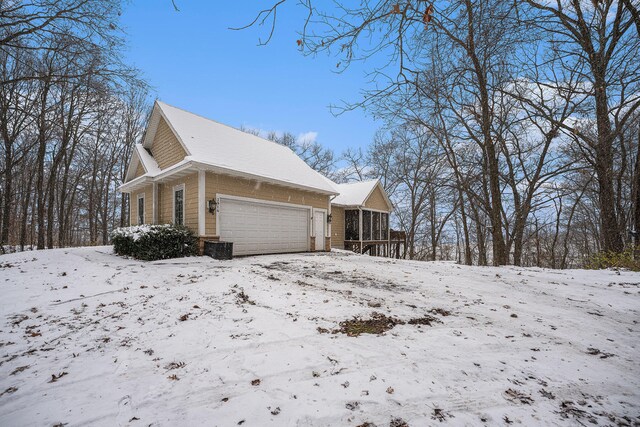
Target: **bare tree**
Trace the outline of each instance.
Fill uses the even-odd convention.
[[[603,250],[621,252],[624,247],[624,225],[619,222],[618,204],[615,199],[614,180],[614,170],[615,145],[623,133],[628,122],[640,105],[640,37],[633,30],[634,23],[638,29],[637,9],[630,2],[609,0],[588,3],[577,0],[554,3],[526,0],[528,4],[541,13],[534,16],[533,21],[554,36],[550,43],[555,48],[563,52],[560,66],[573,68],[581,70],[584,83],[584,88],[593,103],[596,131],[594,135],[589,135],[576,126],[565,126],[572,132],[576,134],[589,152],[589,160],[596,171],[603,246]]]
[[[114,0],[68,0],[58,1],[36,0],[32,2],[0,2],[0,121],[1,223],[0,246],[19,244],[21,248],[34,244],[40,248],[99,242],[98,233],[106,244],[109,229],[122,222],[122,202],[115,195],[115,187],[123,175],[131,149],[142,132],[142,120],[147,110],[147,87],[139,78],[136,70],[126,66],[121,59],[123,42],[117,21],[121,3]],[[101,145],[91,147],[99,133]]]
[[[324,147],[319,143],[312,139],[302,139],[298,138],[288,131],[280,135],[275,132],[268,132],[267,139],[285,146],[289,148],[310,166],[310,167],[328,177],[332,179],[335,168],[335,161],[333,151]]]

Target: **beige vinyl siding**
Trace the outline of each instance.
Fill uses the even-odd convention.
[[[332,206],[331,211],[332,218],[331,227],[331,247],[339,249],[344,249],[345,223],[345,211],[343,207]]]
[[[379,210],[384,211],[389,211],[390,209],[387,203],[379,186],[376,186],[374,190],[369,197],[365,202],[364,206],[367,208]]]
[[[138,166],[136,170],[134,178],[137,178],[145,174],[146,173],[142,164],[143,163],[138,163]]]
[[[144,224],[151,224],[153,215],[152,210],[153,203],[152,200],[153,195],[152,192],[152,186],[150,185],[145,187],[130,194],[130,221],[131,225],[138,225],[138,196],[144,193]]]
[[[165,182],[158,185],[158,222],[161,224],[173,223],[174,193],[174,187],[184,184],[184,199],[185,203],[184,210],[184,225],[191,229],[194,233],[198,234],[198,184],[197,173],[195,172],[184,177]]]
[[[205,196],[205,200],[215,199],[219,194],[258,199],[262,200],[286,203],[309,206],[322,209],[329,209],[329,196],[265,183],[258,182],[241,178],[207,172],[206,175]],[[215,235],[216,231],[216,217],[207,211],[206,215],[205,228],[206,235],[211,236]]]
[[[152,154],[161,170],[165,169],[178,163],[183,160],[186,155],[186,152],[165,120],[162,117],[159,122],[156,134],[151,148]]]

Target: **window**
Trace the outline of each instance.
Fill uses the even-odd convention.
[[[362,240],[367,241],[372,240],[372,226],[371,222],[372,212],[367,210],[363,210],[362,213],[363,231],[363,235]]]
[[[380,212],[372,212],[372,219],[373,239],[371,240],[381,240],[381,239],[380,232],[381,234],[380,217],[381,217]]]
[[[139,194],[137,200],[138,206],[137,204],[138,210],[137,209],[138,218],[138,225],[144,224],[146,222],[144,221],[145,195],[143,194]]]
[[[184,225],[184,192],[185,194],[184,184],[174,187],[174,209],[173,216],[174,214],[173,223],[176,225]]]
[[[359,240],[359,211],[355,210],[345,210],[345,240]]]

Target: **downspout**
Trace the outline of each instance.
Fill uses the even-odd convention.
[[[329,250],[331,251],[332,244],[331,239],[332,241],[332,223],[328,223],[327,230],[329,238],[330,238],[329,243]],[[332,201],[339,195],[332,195],[334,196],[330,196],[329,203],[328,215],[332,215]],[[344,247],[344,242],[343,245]]]

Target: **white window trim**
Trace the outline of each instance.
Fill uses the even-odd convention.
[[[391,211],[382,210],[373,208],[369,208],[365,206],[363,206],[359,209],[365,210],[369,210],[368,211],[384,213],[388,213]],[[349,208],[349,210],[353,210],[355,209]]]
[[[136,198],[137,203],[136,207],[137,219],[137,225],[141,225],[145,223],[146,209],[145,197],[145,193],[141,193],[137,195],[137,200]],[[143,203],[142,222],[140,222],[140,199],[144,200],[143,201]]]
[[[176,185],[173,187],[172,198],[172,222],[175,226],[175,193],[180,190],[184,191],[183,192],[182,213],[183,224],[181,225],[185,226],[186,224],[185,210],[186,200],[186,192],[185,185],[183,182],[182,184]]]

